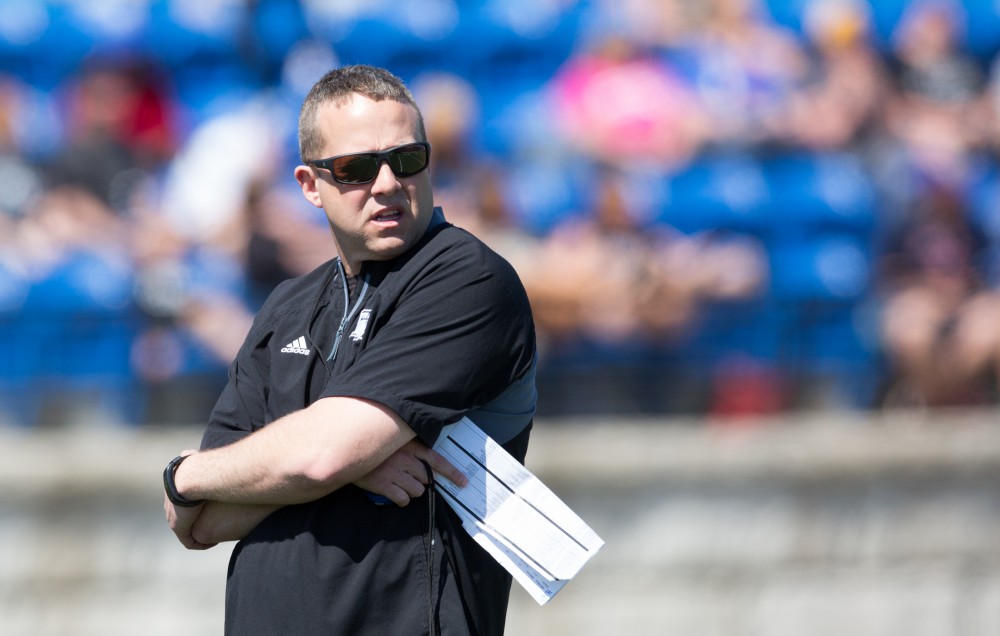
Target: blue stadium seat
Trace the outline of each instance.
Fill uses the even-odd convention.
[[[238,110],[259,94],[257,90],[261,85],[257,76],[243,65],[233,60],[224,60],[217,59],[191,62],[174,68],[172,74],[173,93],[185,114],[187,124],[193,128],[215,116]]]
[[[772,295],[781,302],[802,302],[815,301],[854,302],[862,298],[868,290],[872,273],[872,256],[867,244],[850,235],[832,234],[817,234],[810,237],[798,237],[792,240],[775,242],[770,245]]]
[[[771,249],[772,286],[770,296],[776,310],[782,317],[780,364],[788,376],[804,386],[823,384],[843,406],[862,407],[870,405],[875,390],[876,354],[867,339],[859,318],[871,285],[873,256],[866,242],[852,234],[820,233],[808,235],[775,242]]]
[[[70,317],[79,313],[113,314],[128,306],[131,296],[132,272],[128,263],[100,257],[90,252],[79,251],[66,255],[44,278],[33,281],[24,304],[25,311],[38,314],[66,316]]]
[[[219,99],[229,104],[242,100],[251,90],[259,87],[259,76],[264,72],[244,57],[243,42],[246,16],[244,7],[237,3],[225,3],[213,8],[210,16],[193,11],[182,21],[180,13],[184,4],[161,0],[152,4],[150,26],[143,42],[144,52],[154,61],[169,69],[177,99],[189,110],[188,115],[196,120],[203,119]]]
[[[246,16],[242,3],[210,3],[210,13],[185,8],[186,3],[172,2],[168,0],[158,0],[152,4],[150,24],[144,44],[149,55],[171,67],[191,63],[222,59],[238,59]]]
[[[276,68],[280,68],[288,51],[299,41],[308,35],[308,31],[300,3],[283,0],[259,0],[255,4],[251,18],[251,29],[254,37],[253,44],[264,63]]]
[[[1000,208],[996,205],[1000,198],[1000,168],[991,165],[984,166],[969,188],[967,201],[969,218],[971,225],[981,231],[986,241],[978,266],[985,277],[987,284],[993,287],[1000,287]]]
[[[516,164],[511,167],[504,176],[504,191],[508,207],[515,221],[532,233],[543,234],[569,216],[587,213],[592,194],[590,190],[594,184],[588,164],[568,158],[543,158]]]
[[[23,391],[22,395],[14,396],[13,413],[25,425],[35,424],[43,406],[73,400],[74,396],[87,395],[123,421],[136,421],[141,396],[131,371],[130,352],[137,321],[132,308],[132,272],[121,264],[86,252],[78,252],[65,259],[44,278],[32,283],[15,315],[4,314],[4,346],[10,346],[11,355],[0,370],[0,388],[8,389],[6,402],[11,403],[10,389]]]
[[[737,231],[766,236],[769,230],[767,212],[771,197],[765,177],[758,162],[753,156],[741,154],[703,157],[665,179],[665,194],[659,220],[685,233],[719,230]]]
[[[483,2],[476,9],[468,8],[462,13],[462,21],[458,34],[458,43],[463,56],[468,56],[471,76],[482,84],[502,84],[509,88],[515,87],[526,89],[546,82],[572,54],[576,42],[580,13],[571,6],[555,10],[549,5],[528,0],[521,0],[520,4],[539,8],[546,7],[546,11],[537,11],[534,18],[530,9],[516,10],[517,2]]]
[[[868,408],[874,405],[879,388],[882,359],[872,333],[873,326],[866,318],[865,304],[861,303],[817,303],[798,304],[788,311],[786,330],[783,336],[782,366],[789,377],[796,378],[804,388],[821,386],[826,393],[827,406],[840,406],[852,408]]]
[[[993,0],[965,0],[963,4],[967,13],[967,20],[964,26],[966,30],[966,46],[970,52],[984,60],[991,60],[1000,49],[1000,6]]]
[[[702,363],[714,363],[733,354],[742,354],[762,360],[776,360],[779,356],[784,325],[783,316],[765,297],[756,299],[709,302],[699,311],[695,333],[687,346],[692,356]]]
[[[75,22],[72,9],[57,2],[40,2],[33,0],[7,0],[0,4],[0,68],[35,86],[46,89],[54,89],[67,74],[74,70],[93,44],[93,39],[82,31]]]
[[[863,237],[875,226],[877,206],[874,186],[861,158],[851,154],[824,154],[794,153],[769,158],[763,161],[763,173],[767,181],[770,198],[770,213],[773,217],[772,226],[787,238],[827,231],[850,232]]]
[[[0,416],[12,417],[14,422],[23,425],[33,423],[37,418],[37,402],[31,399],[30,380],[35,375],[38,362],[40,358],[36,350],[36,341],[26,328],[30,326],[31,321],[23,312],[23,305],[30,285],[27,279],[0,262]]]
[[[475,132],[475,140],[486,151],[496,156],[512,158],[528,155],[551,155],[558,152],[564,141],[560,136],[551,107],[541,86],[528,91],[503,86],[479,83],[475,86],[479,99],[481,124]]]
[[[480,94],[482,117],[482,142],[488,150],[502,154],[517,153],[539,128],[547,127],[550,132],[557,128],[540,109],[544,108],[544,88],[573,51],[581,12],[571,2],[568,6],[556,7],[546,3],[516,1],[471,3],[463,7],[460,24],[454,38],[453,50],[460,51],[466,66],[464,73]]]
[[[419,35],[402,25],[382,17],[368,17],[357,20],[345,34],[332,42],[334,47],[343,64],[367,64],[384,67],[398,75],[405,81],[410,82],[420,73],[432,71],[442,71],[453,72],[463,76],[467,75],[466,63],[469,56],[457,46],[454,33],[442,33],[431,36]]]

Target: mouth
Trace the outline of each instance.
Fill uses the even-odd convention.
[[[394,223],[399,221],[402,217],[402,212],[397,209],[386,209],[375,215],[372,220],[377,223]]]

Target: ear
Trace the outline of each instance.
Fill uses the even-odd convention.
[[[299,185],[306,200],[316,207],[320,208],[324,207],[318,190],[318,181],[315,173],[312,168],[305,165],[300,165],[295,168],[294,173],[295,178]]]

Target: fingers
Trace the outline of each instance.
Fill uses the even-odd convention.
[[[426,448],[421,452],[420,458],[427,462],[434,472],[446,478],[458,486],[462,487],[467,485],[467,477],[456,467],[452,464],[443,456],[432,449]]]
[[[426,461],[433,471],[460,487],[467,485],[468,480],[461,470],[453,465],[443,456],[416,439],[412,439],[400,449],[404,453],[409,454],[419,460]],[[423,483],[428,482],[422,465],[407,469]]]
[[[388,498],[397,506],[404,507],[409,504],[412,499],[416,499],[424,494],[426,490],[425,484],[414,476],[407,473],[397,473],[391,481],[387,483],[380,489],[382,494]]]
[[[467,479],[458,468],[451,464],[445,457],[416,440],[411,440],[405,444],[371,472],[354,483],[360,487],[372,493],[386,497],[397,506],[404,507],[413,499],[423,495],[430,481],[430,476],[425,467],[425,462],[435,474],[461,487],[467,485]]]
[[[385,496],[389,498],[391,502],[400,507],[405,507],[414,499],[422,495],[425,489],[421,484],[419,492],[408,491],[396,484],[394,484],[386,489]]]

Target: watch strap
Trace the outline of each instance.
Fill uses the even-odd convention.
[[[185,455],[178,456],[171,460],[166,467],[163,474],[164,487],[167,497],[173,505],[181,507],[194,507],[204,503],[204,500],[192,500],[181,495],[177,489],[175,482],[175,473],[180,464],[189,456]]]

